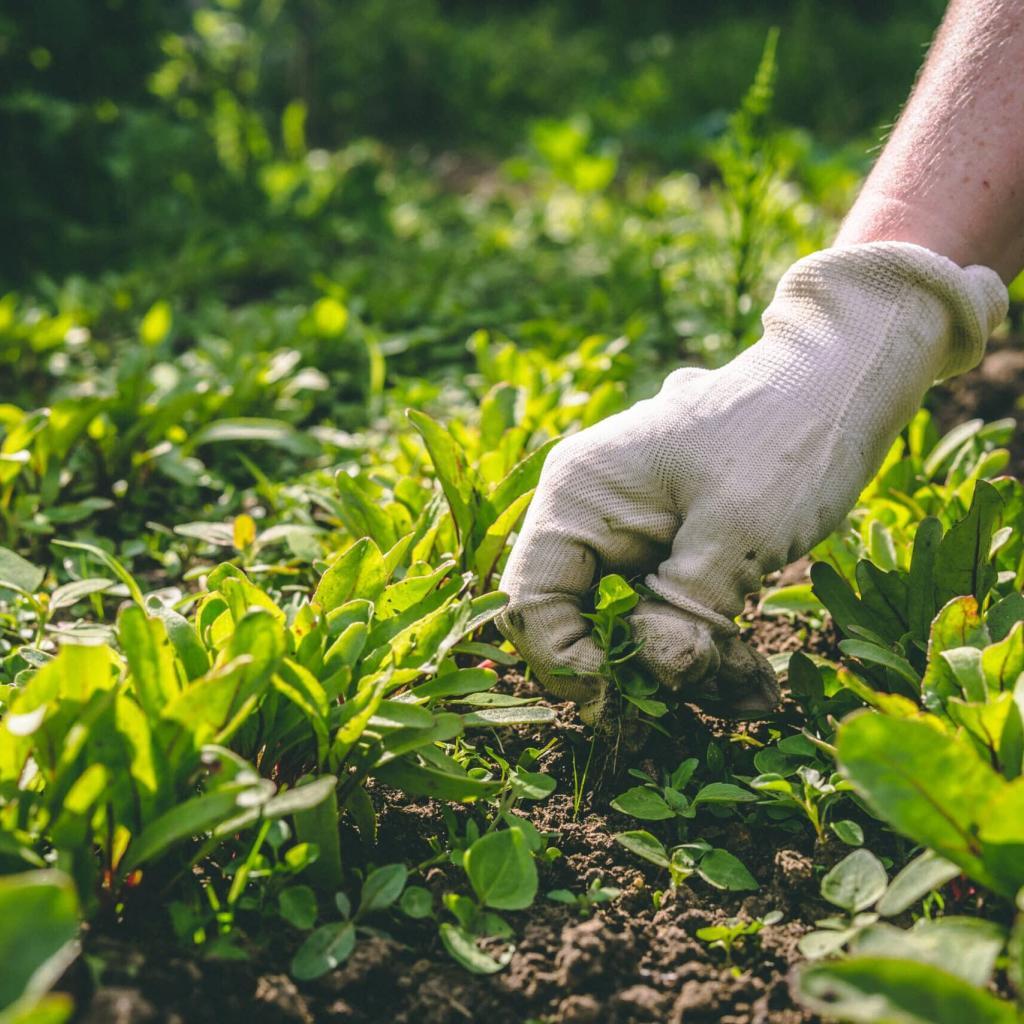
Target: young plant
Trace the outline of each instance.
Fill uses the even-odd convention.
[[[610,902],[618,898],[621,894],[621,889],[604,885],[599,877],[595,877],[585,891],[581,893],[575,893],[567,889],[559,889],[548,891],[547,899],[574,907],[581,917],[589,917],[598,905]]]
[[[738,918],[731,918],[721,924],[699,928],[696,934],[698,938],[707,943],[711,949],[721,949],[725,955],[725,962],[734,976],[739,977],[741,973],[740,968],[734,963],[733,951],[737,943],[749,937],[756,935],[766,927],[776,924],[782,919],[782,912],[776,910],[768,913],[762,918],[756,918],[752,920],[745,920]]]
[[[383,912],[391,908],[401,897],[409,874],[403,864],[391,864],[374,869],[368,874],[362,884],[358,905],[353,913],[352,904],[344,892],[335,893],[335,904],[342,920],[325,923],[312,931],[294,955],[290,972],[299,980],[309,980],[319,977],[343,963],[352,953],[356,944],[358,932],[367,916]],[[315,923],[317,912],[315,899],[311,904],[308,893],[293,889],[284,891],[290,894],[283,905],[293,924],[308,927]]]
[[[823,877],[821,884],[821,897],[843,912],[841,916],[834,916],[816,921],[817,929],[802,936],[799,946],[801,953],[808,958],[815,959],[835,954],[878,923],[881,918],[898,916],[958,875],[959,869],[953,864],[929,852],[920,855],[908,864],[889,882],[885,868],[875,855],[866,849],[857,849],[842,860]]]
[[[652,697],[658,688],[657,683],[645,675],[633,661],[639,650],[639,645],[634,639],[628,616],[640,599],[639,593],[620,575],[612,574],[603,577],[597,586],[593,613],[583,613],[593,624],[593,638],[604,655],[599,673],[611,682],[622,706],[620,717],[627,716],[648,721],[662,717],[669,710],[665,703]]]
[[[727,850],[715,848],[703,840],[685,843],[669,848],[648,830],[632,830],[614,835],[615,840],[632,853],[669,872],[670,885],[673,890],[695,875],[714,888],[731,891],[757,890],[759,884],[741,861]]]

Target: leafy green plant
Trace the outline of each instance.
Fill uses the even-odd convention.
[[[643,820],[679,820],[680,824],[694,819],[701,807],[723,808],[755,802],[758,798],[748,790],[729,782],[713,781],[702,785],[692,797],[687,797],[684,793],[700,763],[697,758],[686,758],[659,783],[639,769],[630,769],[630,774],[643,781],[641,785],[632,787],[611,801],[611,806],[621,813]]]
[[[291,966],[292,975],[301,980],[314,979],[336,968],[350,956],[355,947],[359,929],[367,916],[383,912],[391,908],[403,896],[408,872],[403,864],[392,864],[377,868],[370,872],[363,881],[358,904],[354,911],[347,896],[342,892],[335,894],[335,903],[342,920],[324,924],[312,931],[295,953]],[[292,888],[283,892],[291,894],[283,905],[289,915],[289,920],[298,927],[309,927],[315,922],[317,914],[315,898],[310,902],[311,890],[305,890],[309,895],[300,895],[304,890]]]
[[[857,942],[867,930],[875,927],[881,918],[898,916],[959,874],[959,869],[953,864],[927,851],[910,862],[889,882],[884,866],[874,854],[865,849],[858,849],[839,862],[821,880],[821,896],[844,913],[817,921],[817,930],[805,934],[800,941],[801,954],[813,959],[835,954],[848,944]]]
[[[755,890],[759,887],[757,881],[739,859],[724,849],[715,848],[703,840],[684,843],[669,848],[648,830],[631,830],[614,835],[615,840],[630,852],[669,872],[670,882],[673,889],[695,875],[714,888],[733,891]]]

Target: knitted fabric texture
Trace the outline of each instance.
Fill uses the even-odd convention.
[[[605,689],[598,675],[601,657],[579,608],[601,573],[646,574],[646,582],[669,606],[644,601],[632,618],[644,665],[662,684],[690,693],[717,675],[735,692],[749,685],[775,698],[769,670],[738,642],[732,619],[766,573],[802,555],[838,526],[933,382],[968,369],[980,360],[987,337],[1007,311],[1007,292],[997,274],[985,267],[962,267],[915,244],[883,242],[829,249],[800,260],[783,277],[763,318],[763,339],[718,371],[684,368],[669,375],[658,395],[561,442],[552,452],[501,582],[511,601],[498,622],[551,692],[592,705]]]

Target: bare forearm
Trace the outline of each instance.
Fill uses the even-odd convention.
[[[886,240],[912,242],[936,251],[962,265],[981,264],[994,268],[1008,282],[1024,268],[1024,0],[953,0],[906,108],[838,235],[837,245]]]

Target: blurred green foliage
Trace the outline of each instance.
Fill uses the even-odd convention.
[[[874,134],[897,111],[943,8],[942,0],[727,0],[710,6],[661,0],[469,2],[465,0],[213,0],[184,4],[170,0],[8,0],[0,9],[0,235],[0,284],[131,262],[185,245],[199,226],[263,222],[274,210],[260,186],[271,151],[335,150],[368,136],[412,147],[420,156],[454,149],[503,156],[521,146],[535,118],[587,114],[597,138],[615,137],[626,161],[697,165],[706,142],[719,134],[752,76],[769,26],[782,28],[775,110],[784,122],[806,127],[831,144]],[[352,201],[379,210],[372,174],[357,171],[348,178]]]

